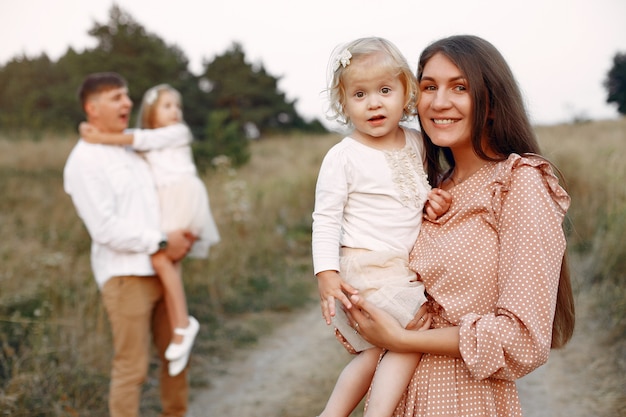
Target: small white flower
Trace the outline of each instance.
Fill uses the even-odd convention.
[[[333,67],[333,71],[336,71],[339,67],[340,65],[344,67],[344,68],[350,64],[350,60],[352,57],[351,53],[346,49],[345,49],[338,55],[335,62]]]
[[[152,105],[157,99],[158,98],[158,94],[157,89],[150,89],[146,94],[144,100],[148,105]]]

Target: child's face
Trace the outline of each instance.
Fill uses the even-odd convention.
[[[177,96],[172,91],[162,91],[160,94],[155,107],[155,116],[154,120],[155,124],[154,128],[164,127],[182,122],[182,110]]]
[[[403,116],[403,111],[405,103],[405,88],[398,76],[392,73],[386,68],[378,64],[376,55],[352,61],[344,76],[346,99],[344,109],[346,114],[354,125],[357,132],[373,139],[384,140],[396,133],[399,123]]]

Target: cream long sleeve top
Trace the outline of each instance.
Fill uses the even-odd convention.
[[[323,160],[317,180],[315,206],[313,217],[312,249],[315,274],[327,270],[339,270],[339,251],[342,246],[375,250],[399,251],[408,255],[420,230],[424,205],[430,188],[424,168],[425,161],[422,141],[419,132],[405,127],[405,148],[389,151],[378,150],[367,146],[350,137],[345,138],[330,149]]]
[[[192,175],[198,175],[193,159],[191,145],[193,138],[191,131],[183,122],[170,126],[154,129],[138,129],[132,130],[134,136],[132,148],[142,151],[152,170],[155,183],[160,186],[172,184],[182,177]]]

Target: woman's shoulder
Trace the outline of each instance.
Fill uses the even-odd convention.
[[[533,192],[533,190],[545,190],[559,206],[566,210],[569,205],[570,198],[568,194],[560,184],[559,179],[555,174],[551,162],[543,156],[535,154],[517,154],[513,153],[506,159],[497,163],[496,168],[494,173],[493,184],[495,191],[494,195],[500,195],[513,189],[520,190],[524,192]]]
[[[508,158],[497,163],[495,172],[496,178],[501,181],[510,182],[516,177],[524,175],[547,176],[551,176],[555,177],[550,161],[538,154],[519,154],[513,153],[508,156]]]

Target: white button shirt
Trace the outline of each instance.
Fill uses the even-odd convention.
[[[150,170],[146,162],[129,147],[93,144],[80,140],[69,155],[64,171],[64,188],[71,198],[92,239],[91,252],[92,269],[97,283],[100,289],[110,277],[127,275],[140,276],[150,276],[155,274],[150,259],[150,254],[156,252],[161,236],[159,225],[160,214],[158,198]]]

